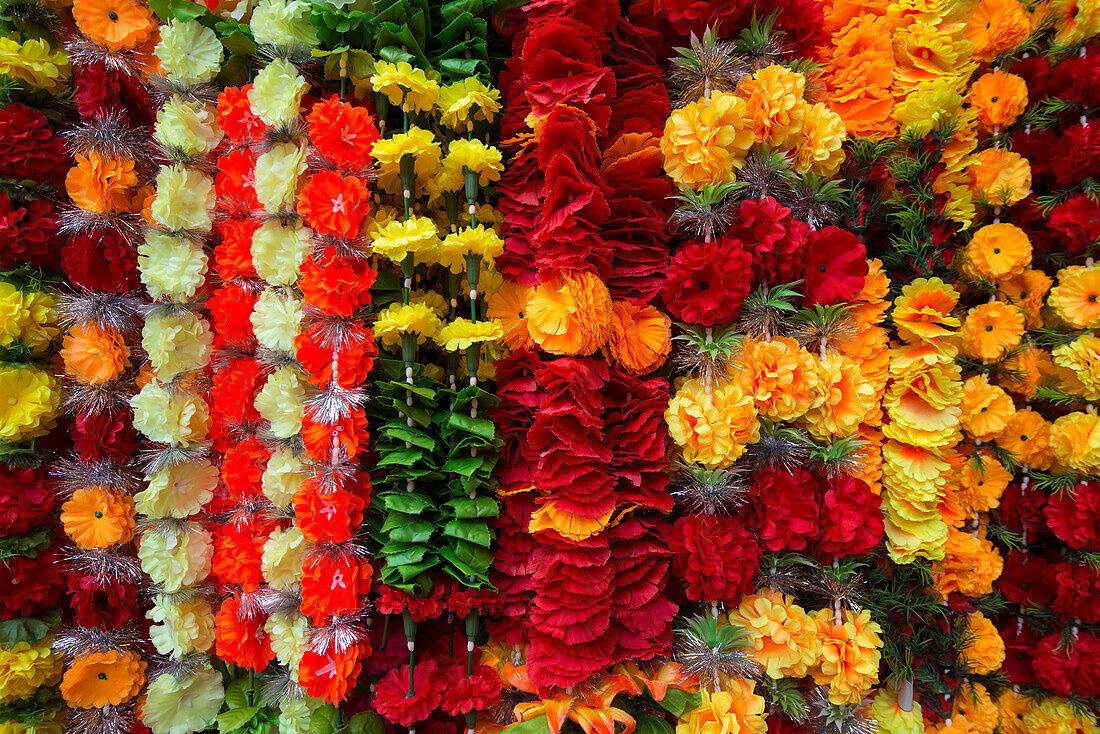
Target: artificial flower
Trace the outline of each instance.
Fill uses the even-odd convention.
[[[764,716],[765,700],[755,693],[753,682],[742,679],[735,679],[727,682],[721,691],[711,692],[703,690],[699,706],[684,712],[676,728],[676,734],[764,734],[769,730]]]
[[[261,417],[270,423],[270,430],[276,437],[287,438],[298,434],[301,430],[306,391],[306,381],[299,369],[288,367],[284,367],[278,369],[270,375],[255,398],[255,407]]]
[[[267,125],[274,126],[287,124],[298,117],[301,100],[309,88],[308,83],[298,74],[297,70],[288,60],[276,59],[268,64],[256,75],[248,92],[248,98],[253,112]]]
[[[209,666],[178,674],[163,673],[149,684],[141,710],[141,721],[155,734],[187,734],[205,729],[213,723],[224,702],[224,694],[221,673]]]
[[[184,238],[150,229],[146,236],[145,242],[137,248],[141,279],[152,298],[166,298],[183,301],[193,297],[204,282],[207,266],[207,255],[201,247]]]
[[[492,122],[501,108],[499,91],[486,85],[477,76],[470,76],[441,87],[436,103],[443,124],[457,131],[470,130],[474,123],[480,121]]]
[[[310,21],[311,11],[310,5],[300,0],[261,0],[252,11],[249,23],[249,27],[257,43],[295,49],[316,47],[319,43],[317,31]]]
[[[868,693],[872,685],[878,681],[881,640],[878,634],[882,631],[877,623],[871,620],[869,610],[864,610],[857,614],[849,610],[843,610],[841,615],[834,615],[834,609],[822,609],[815,616],[821,649],[820,666],[812,672],[815,684],[829,686],[829,701],[839,705],[855,703]]]
[[[528,298],[525,311],[528,330],[535,343],[549,353],[584,356],[593,353],[607,341],[611,326],[611,300],[606,285],[591,272],[562,272],[533,288]]]
[[[210,154],[222,139],[222,133],[216,122],[216,111],[213,106],[208,106],[173,95],[158,109],[153,138],[166,149],[180,151],[188,155],[198,156]]]
[[[210,361],[214,334],[206,321],[189,310],[181,310],[177,313],[163,314],[152,313],[147,316],[142,329],[141,345],[159,378],[168,381],[184,373],[202,370]]]
[[[988,439],[1004,430],[1015,413],[1015,406],[1010,396],[998,386],[990,384],[984,375],[975,375],[964,382],[960,406],[962,411],[961,422],[963,429],[974,438]]]
[[[665,416],[670,435],[683,449],[685,460],[713,467],[727,466],[737,460],[744,452],[747,444],[756,442],[759,438],[759,424],[751,395],[746,395],[739,385],[732,382],[707,388],[700,380],[687,380],[670,400]]]
[[[969,99],[972,107],[976,110],[979,123],[987,129],[998,129],[1011,126],[1026,107],[1028,100],[1026,83],[1019,76],[999,71],[985,73],[975,81],[969,92]]]
[[[161,167],[156,178],[156,196],[150,208],[150,213],[156,223],[169,231],[195,230],[204,233],[210,231],[212,223],[211,215],[215,202],[214,180],[197,170],[177,164]]]
[[[104,548],[128,542],[134,535],[134,501],[127,495],[116,496],[99,486],[79,488],[62,506],[61,521],[66,532],[80,548]]]
[[[607,345],[611,361],[628,373],[642,375],[653,371],[663,364],[671,349],[671,321],[652,305],[623,300],[612,302],[611,332]]]
[[[160,40],[154,52],[160,63],[162,70],[169,78],[189,86],[195,86],[212,81],[221,69],[223,47],[213,30],[193,20],[181,21],[173,20],[160,28]]]
[[[120,334],[94,325],[77,325],[64,338],[61,356],[65,363],[66,372],[89,384],[96,384],[116,379],[130,364],[130,352]]]
[[[739,606],[729,613],[729,622],[739,626],[750,632],[749,647],[755,660],[762,666],[766,675],[774,679],[786,677],[803,677],[815,663],[820,652],[815,621],[804,610],[795,603],[792,597],[770,591],[762,591],[744,598]]]
[[[208,434],[210,419],[208,407],[202,397],[168,389],[156,380],[148,382],[131,400],[130,404],[134,412],[134,426],[154,442],[187,445],[204,439]]]
[[[8,396],[0,404],[0,441],[15,442],[45,435],[53,425],[53,415],[61,400],[56,381],[46,372],[32,368],[0,364],[0,395]]]
[[[475,344],[497,341],[503,337],[503,328],[499,323],[492,320],[488,321],[472,322],[463,318],[457,318],[441,327],[433,340],[445,350],[453,352],[466,350]]]
[[[974,196],[993,205],[1010,206],[1024,199],[1031,190],[1031,170],[1027,160],[1015,152],[997,148],[988,148],[975,156],[967,166],[966,170]]]
[[[695,189],[707,184],[733,181],[755,139],[748,106],[744,99],[726,92],[717,92],[707,98],[695,101],[674,112],[668,119],[661,142],[665,171],[678,183]]]
[[[808,115],[808,106],[803,98],[806,80],[804,75],[781,65],[773,64],[743,78],[737,88],[737,96],[746,102],[746,114],[756,142],[779,148],[790,147],[796,135],[800,133],[807,118],[818,121],[818,115]]]
[[[149,639],[160,654],[178,657],[194,652],[207,652],[213,647],[215,639],[214,614],[209,601],[201,596],[175,600],[169,596],[159,596],[154,599],[153,607],[145,614],[152,623],[149,629]]]
[[[409,255],[424,252],[430,252],[439,246],[440,242],[437,229],[433,221],[426,217],[414,217],[401,221],[393,221],[380,228],[372,238],[372,252],[399,264]]]
[[[252,259],[257,275],[273,285],[292,285],[298,280],[300,268],[305,261],[312,242],[313,232],[299,221],[285,223],[277,219],[273,219],[261,225],[254,233],[252,240]]]
[[[972,308],[966,318],[959,333],[962,340],[962,347],[965,352],[980,359],[997,361],[1001,359],[1005,353],[1014,348],[1020,343],[1024,332],[1023,313],[1017,308],[999,301],[994,301]]]
[[[80,655],[70,664],[62,680],[60,688],[63,698],[71,706],[82,708],[101,708],[108,705],[117,706],[137,695],[144,683],[146,664],[136,652],[112,650],[105,652],[93,652]]]
[[[294,339],[300,331],[304,315],[302,301],[276,289],[266,289],[255,302],[250,319],[256,339],[262,345],[273,350],[290,353],[295,352]]]
[[[1058,271],[1058,284],[1052,288],[1047,302],[1059,317],[1072,327],[1092,329],[1100,325],[1100,268],[1092,267],[1071,266]]]
[[[820,380],[814,359],[791,338],[781,337],[770,341],[747,340],[742,346],[738,368],[732,378],[744,394],[753,400],[759,413],[774,420],[789,421],[801,416],[808,410],[821,404],[825,397],[818,392]]]
[[[155,583],[162,584],[167,592],[177,591],[186,586],[191,586],[210,575],[213,546],[209,533],[192,523],[179,526],[145,531],[140,538],[137,555],[145,572]]]
[[[267,212],[278,213],[287,210],[293,210],[297,202],[301,177],[307,170],[307,152],[304,146],[289,142],[276,144],[258,156],[255,169],[254,186],[257,198]]]
[[[821,102],[808,107],[803,118],[803,127],[794,150],[794,169],[801,174],[812,173],[826,177],[834,176],[846,157],[842,148],[846,135],[843,119]]]
[[[209,460],[202,459],[174,464],[146,475],[146,487],[134,496],[137,512],[150,517],[172,517],[184,519],[199,512],[203,506],[211,500],[218,483],[219,471]]]

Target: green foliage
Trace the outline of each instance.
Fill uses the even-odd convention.
[[[7,565],[9,561],[17,556],[32,558],[50,546],[51,537],[51,528],[47,526],[42,526],[28,533],[22,534],[13,534],[0,537],[0,563]]]
[[[0,621],[0,644],[11,645],[20,642],[26,642],[33,643],[42,640],[61,620],[61,608],[53,608],[39,613],[35,616],[19,617]]]

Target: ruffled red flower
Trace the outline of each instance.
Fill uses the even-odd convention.
[[[1023,535],[1025,544],[1036,541],[1048,533],[1044,511],[1047,501],[1047,495],[1042,491],[1032,486],[1026,489],[1014,482],[1007,487],[1002,495],[999,510],[999,520],[1010,530]]]
[[[100,579],[74,572],[68,575],[68,587],[74,622],[81,627],[92,628],[118,629],[129,623],[138,619],[137,587],[108,579]]]
[[[753,504],[757,510],[755,522],[756,532],[762,548],[774,552],[786,550],[803,551],[817,537],[819,511],[816,495],[817,485],[812,475],[801,469],[796,469],[791,472],[777,468],[767,468],[753,474],[754,495]]]
[[[307,540],[337,543],[350,540],[362,522],[363,517],[364,499],[352,492],[338,487],[327,494],[322,492],[318,482],[307,480],[293,498],[296,521]]]
[[[218,527],[214,533],[214,552],[212,562],[212,572],[225,584],[239,585],[246,592],[255,591],[263,579],[262,556],[265,542],[276,525],[273,521],[253,521],[233,522]]]
[[[153,124],[153,118],[149,111],[153,106],[150,102],[148,91],[142,81],[119,70],[107,69],[104,64],[97,62],[85,65],[73,66],[74,102],[78,113],[84,120],[102,118],[110,112],[120,115],[127,123],[137,127],[145,127]]]
[[[340,238],[350,239],[359,235],[370,209],[370,191],[360,178],[352,176],[343,176],[333,171],[322,171],[313,175],[302,189],[298,199],[298,212],[304,216],[307,224],[319,233],[330,234]]]
[[[258,296],[235,284],[226,284],[216,290],[207,303],[212,315],[214,330],[225,340],[232,343],[248,345],[256,341],[250,319]]]
[[[342,651],[331,649],[319,652],[307,648],[303,651],[298,667],[299,681],[309,695],[335,705],[344,699],[349,689],[361,673],[363,658],[370,654],[370,648],[363,645],[353,645]]]
[[[1058,590],[1054,582],[1060,569],[1060,564],[1053,564],[1040,554],[1012,550],[1006,555],[1002,572],[996,583],[996,587],[1007,600],[1020,605],[1048,607],[1053,601]]]
[[[310,127],[310,140],[320,155],[350,170],[366,167],[372,163],[371,154],[374,144],[380,137],[373,114],[367,109],[341,101],[334,95],[314,105],[307,119]]]
[[[231,596],[223,601],[219,610],[215,617],[215,634],[216,654],[223,660],[245,668],[259,672],[265,669],[275,656],[264,630],[265,617],[258,613],[251,615],[241,613],[239,597]]]
[[[302,420],[302,434],[306,452],[311,458],[320,461],[330,457],[334,446],[346,457],[355,457],[363,448],[368,438],[368,422],[363,409],[358,407],[349,409],[349,414],[333,423],[319,421],[307,413]]]
[[[370,564],[359,560],[351,551],[339,546],[323,545],[303,561],[301,612],[312,618],[315,625],[322,625],[331,615],[351,613],[359,608],[359,598],[369,590],[372,571]]]
[[[440,706],[446,712],[454,716],[462,715],[472,711],[484,711],[497,702],[502,690],[501,680],[494,669],[483,665],[476,667],[470,676],[466,675],[465,662],[447,667],[442,677],[443,682]]]
[[[1001,637],[1005,644],[1005,657],[1000,670],[1014,685],[1030,685],[1036,682],[1035,668],[1031,661],[1039,638],[1027,625],[1008,624],[999,630]]]
[[[1086,632],[1081,632],[1073,645],[1063,645],[1061,633],[1051,634],[1043,638],[1033,649],[1032,661],[1038,682],[1062,697],[1069,697],[1073,691],[1088,696],[1078,685],[1078,673],[1084,659],[1084,652],[1090,648],[1095,649],[1095,638],[1082,645],[1083,640],[1094,637]]]
[[[250,148],[235,148],[225,152],[217,161],[218,172],[215,177],[215,189],[220,208],[234,212],[245,213],[261,209],[254,187],[256,159],[256,155]]]
[[[252,260],[251,247],[253,235],[262,223],[253,219],[228,219],[217,223],[217,228],[223,240],[215,249],[215,265],[219,276],[223,281],[257,276]]]
[[[113,229],[98,229],[83,232],[70,236],[62,251],[61,264],[62,269],[71,281],[90,290],[117,293],[127,292],[141,287],[135,250],[123,236]]]
[[[482,615],[495,613],[499,605],[499,594],[495,591],[488,589],[481,589],[462,587],[456,587],[444,596],[443,605],[446,610],[453,613],[459,619],[463,619],[471,613],[477,613]]]
[[[106,411],[98,413],[80,413],[75,416],[70,432],[74,442],[74,448],[83,461],[106,460],[121,464],[137,450],[137,433],[132,425],[132,414],[127,408],[116,411]]]
[[[772,196],[759,200],[748,199],[742,202],[735,220],[727,231],[727,236],[740,240],[753,257],[753,266],[756,282],[765,281],[773,285],[793,282],[803,277],[805,268],[803,258],[809,227],[804,223],[793,219],[789,209],[781,205]]]
[[[248,99],[248,93],[252,85],[248,84],[241,87],[226,87],[219,96],[217,102],[217,121],[220,128],[234,142],[246,142],[259,139],[267,127],[260,118],[252,112],[251,105]]]
[[[671,526],[662,521],[648,518],[629,517],[610,529],[612,563],[614,567],[611,598],[611,635],[615,642],[614,660],[644,660],[666,653],[672,643],[672,621],[678,611],[678,605],[666,597],[668,573],[672,555],[667,538]]]
[[[15,468],[0,463],[0,536],[28,533],[32,528],[48,522],[57,506],[56,490],[47,472],[41,469]]]
[[[417,722],[424,721],[440,704],[443,679],[435,660],[426,660],[417,664],[413,672],[413,695],[409,696],[410,669],[408,664],[392,670],[377,683],[372,705],[375,711],[386,720],[398,724],[403,727],[410,727]]]
[[[804,292],[806,303],[828,305],[849,301],[862,289],[867,272],[866,249],[851,232],[830,226],[810,231],[805,250],[806,263]]]
[[[15,101],[0,109],[0,165],[6,178],[13,180],[28,179],[45,183],[59,183],[68,170],[68,158],[60,138],[54,135],[47,119],[43,114]]]
[[[1058,538],[1071,547],[1077,549],[1100,550],[1100,484],[1091,481],[1077,484],[1074,490],[1053,495],[1048,499],[1044,512],[1049,528]]]
[[[1052,170],[1059,185],[1065,186],[1072,185],[1080,181],[1100,175],[1100,133],[1093,124],[1078,124],[1068,130],[1049,153],[1048,157],[1051,162]]]
[[[675,575],[684,580],[688,597],[693,601],[737,603],[741,595],[750,591],[760,558],[760,552],[754,535],[741,524],[731,518],[692,514],[677,519],[669,536],[669,546],[674,551],[673,564]]]
[[[1094,624],[1100,621],[1100,570],[1090,566],[1068,563],[1062,565],[1056,576],[1056,584],[1057,594],[1051,607],[1068,619],[1079,619],[1087,624]]]
[[[365,382],[378,354],[377,345],[370,330],[358,324],[352,324],[348,326],[347,337],[336,350],[336,359],[339,385],[347,389]],[[296,357],[308,373],[310,382],[319,387],[326,387],[332,379],[333,367],[333,344],[326,344],[322,327],[311,326],[295,337]]]
[[[1049,214],[1049,228],[1070,253],[1077,253],[1094,244],[1100,237],[1100,205],[1084,194],[1078,194],[1054,207]]]
[[[302,277],[299,283],[305,303],[326,313],[341,316],[350,316],[358,309],[370,303],[370,288],[374,282],[376,273],[365,260],[338,256],[333,248],[328,247],[317,260],[307,259],[301,269]]]
[[[631,7],[632,13],[638,14],[642,17],[648,16],[666,19],[672,30],[681,36],[687,36],[692,33],[701,36],[708,27],[715,26],[727,34],[735,31],[746,9],[751,4],[744,0],[637,0]]]
[[[58,263],[59,243],[53,206],[45,199],[36,199],[21,205],[14,204],[7,194],[0,193],[0,268],[9,268],[18,263],[30,263],[54,268]]]
[[[34,557],[17,555],[0,564],[0,619],[10,619],[15,617],[32,616],[57,604],[61,597],[65,583],[56,547],[50,547]]]
[[[213,376],[213,385],[210,390],[213,411],[219,420],[239,423],[259,420],[259,414],[253,404],[256,395],[266,380],[264,373],[258,361],[254,358],[234,359],[226,368],[216,371]]]
[[[714,242],[687,242],[674,255],[669,265],[668,277],[662,289],[662,296],[669,311],[678,320],[707,327],[732,323],[740,312],[742,302],[751,288],[753,279],[752,256],[739,240],[724,237]]]
[[[818,545],[820,553],[827,557],[841,557],[866,554],[880,542],[884,533],[884,525],[880,508],[881,500],[864,481],[850,476],[828,481],[821,496]]]
[[[408,594],[398,589],[385,585],[380,585],[376,605],[379,612],[389,615],[403,614],[407,609],[413,621],[419,622],[439,617],[443,611],[440,602],[439,585],[433,586],[433,593],[426,597],[419,597]]]
[[[615,92],[615,80],[613,74],[602,62],[602,52],[597,43],[597,32],[592,28],[567,18],[557,18],[540,23],[529,25],[530,33],[522,49],[524,92],[534,114],[541,116],[550,112],[559,105],[567,105],[581,111],[594,122],[597,129],[605,130],[610,119],[610,104]]]
[[[662,415],[667,408],[668,384],[664,378],[641,379],[611,368],[604,390],[605,402],[603,415],[604,427],[604,442],[613,451],[609,466],[618,479],[616,490],[621,502],[665,512],[672,510],[672,498],[667,490],[668,480],[666,453],[667,428]]]

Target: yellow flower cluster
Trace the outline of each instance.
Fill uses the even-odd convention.
[[[34,291],[24,291],[5,281],[0,281],[0,347],[11,347],[18,343],[23,345],[33,354],[38,354],[44,351],[59,334],[58,330],[49,324],[49,315],[55,304],[54,299],[46,293]]]
[[[7,704],[33,695],[37,689],[44,685],[53,685],[59,680],[63,669],[62,658],[54,654],[51,649],[52,640],[48,638],[36,643],[18,642],[9,646],[0,645],[0,704]]]

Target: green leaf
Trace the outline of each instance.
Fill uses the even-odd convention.
[[[493,535],[485,523],[474,520],[455,520],[447,523],[444,529],[444,535],[466,541],[487,548],[492,545]]]
[[[506,727],[503,731],[512,734],[550,734],[549,724],[546,716],[542,715],[525,721],[516,723]]]
[[[260,708],[256,706],[251,707],[233,708],[221,713],[217,717],[218,731],[222,734],[228,734],[243,727],[256,716]]]
[[[483,454],[472,457],[467,455],[465,456],[458,456],[448,460],[441,468],[441,472],[459,474],[466,477],[472,476],[474,472],[481,468],[486,458]]]
[[[434,502],[424,495],[415,492],[409,493],[391,492],[385,494],[382,498],[387,510],[404,513],[410,515],[418,515],[425,510],[434,506]]]
[[[686,710],[687,711],[698,707],[701,700],[700,694],[690,694],[678,689],[669,688],[666,692],[665,697],[656,704],[680,719]]]
[[[336,724],[337,720],[337,716],[335,708],[329,704],[324,704],[313,713],[310,720],[310,727],[311,734],[334,734],[337,730]]]
[[[382,734],[383,728],[382,720],[378,715],[371,711],[364,711],[351,716],[347,727],[349,734]]]
[[[380,549],[379,554],[385,557],[387,565],[396,568],[420,563],[429,549],[423,545],[402,543],[388,542]]]
[[[61,608],[53,608],[34,617],[21,617],[5,620],[0,620],[0,644],[11,645],[21,642],[38,642],[48,634],[50,630],[61,621]]]
[[[413,522],[395,526],[390,531],[389,537],[391,541],[401,543],[425,543],[429,541],[434,531],[434,525],[430,522],[422,520],[417,520]],[[384,532],[387,528],[383,526]],[[388,525],[389,519],[386,520]]]
[[[409,443],[429,451],[434,451],[437,442],[432,437],[425,433],[408,427],[395,424],[389,424],[380,429],[380,434],[393,438],[397,440]]]
[[[636,734],[673,734],[674,730],[672,726],[664,719],[656,716],[639,716],[636,721]]]
[[[32,558],[36,556],[42,551],[49,547],[51,538],[50,526],[43,526],[25,534],[16,534],[0,537],[0,562],[18,555]]]
[[[445,506],[452,509],[456,519],[490,518],[496,517],[499,512],[499,506],[493,498],[488,496],[480,496],[473,498],[461,498],[449,501]]]
[[[448,418],[447,426],[458,429],[481,437],[490,440],[495,437],[495,425],[489,420],[481,418],[473,418],[468,415],[457,413],[451,413]]]
[[[225,703],[229,709],[235,709],[244,708],[248,706],[246,690],[248,686],[247,679],[235,679],[225,689]]]
[[[394,465],[399,466],[406,466],[418,463],[424,456],[424,452],[415,448],[412,449],[404,448],[386,450],[377,462],[376,466],[381,467]]]

